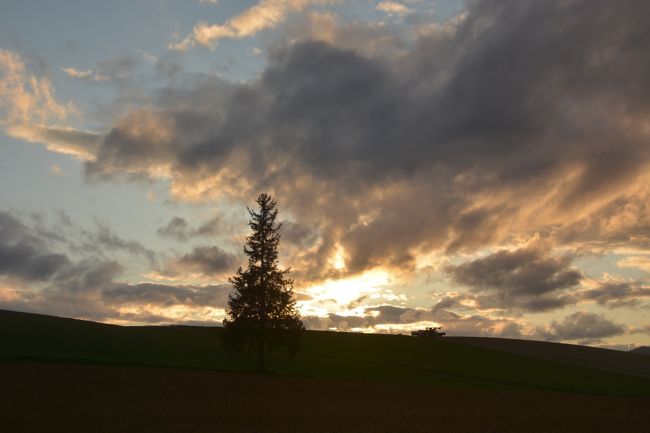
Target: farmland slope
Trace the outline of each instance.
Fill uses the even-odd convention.
[[[348,379],[377,382],[412,383],[459,387],[524,387],[615,395],[650,396],[650,379],[616,373],[508,352],[469,345],[446,339],[425,339],[394,335],[377,335],[308,331],[303,339],[302,349],[296,357],[288,361],[282,353],[271,356],[270,368],[276,374],[335,379]],[[220,339],[221,328],[175,326],[126,327],[26,313],[0,311],[0,360],[19,361],[47,361],[114,364],[244,371],[253,369],[253,360],[245,355],[232,356],[223,350]]]

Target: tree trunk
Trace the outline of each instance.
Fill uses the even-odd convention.
[[[265,372],[265,344],[264,339],[260,338],[258,341],[258,353],[257,366],[257,370],[260,374]]]

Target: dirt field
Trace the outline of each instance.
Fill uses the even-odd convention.
[[[0,370],[0,432],[78,432],[82,433],[157,432],[302,432],[309,433],[332,432],[452,432],[456,433],[469,432],[563,432],[647,432],[649,399],[614,397],[526,390],[511,391],[463,388],[448,389],[429,386],[381,384],[189,370],[89,365],[2,363]]]

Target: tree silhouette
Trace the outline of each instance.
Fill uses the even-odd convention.
[[[250,216],[249,225],[252,230],[246,241],[244,252],[248,257],[247,269],[239,268],[235,276],[229,279],[236,292],[229,297],[227,317],[224,321],[225,330],[224,335],[225,343],[231,350],[246,346],[251,350],[257,350],[257,369],[261,372],[265,371],[265,354],[268,348],[285,347],[291,356],[297,351],[300,334],[305,330],[296,307],[293,295],[293,280],[288,277],[290,269],[278,269],[278,248],[280,240],[280,224],[275,224],[278,213],[275,202],[268,194],[262,193],[256,200],[260,210],[256,211],[247,208]]]

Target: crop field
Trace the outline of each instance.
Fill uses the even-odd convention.
[[[650,378],[609,371],[461,343],[450,339],[424,339],[404,336],[368,335],[326,332],[306,332],[301,352],[293,360],[280,353],[270,358],[270,375],[251,374],[252,362],[245,354],[233,356],[222,349],[219,328],[183,327],[123,327],[0,310],[0,432],[402,432],[647,432],[647,408],[650,403]],[[621,363],[607,353],[607,365],[642,367],[647,355],[621,353]]]
[[[529,390],[479,389],[401,384],[373,383],[203,371],[115,366],[32,363],[0,364],[0,431],[16,433],[47,432],[140,432],[144,433],[187,432],[314,432],[384,432],[388,433],[445,432],[493,432],[497,433],[518,432],[647,432],[647,399],[590,395]]]

